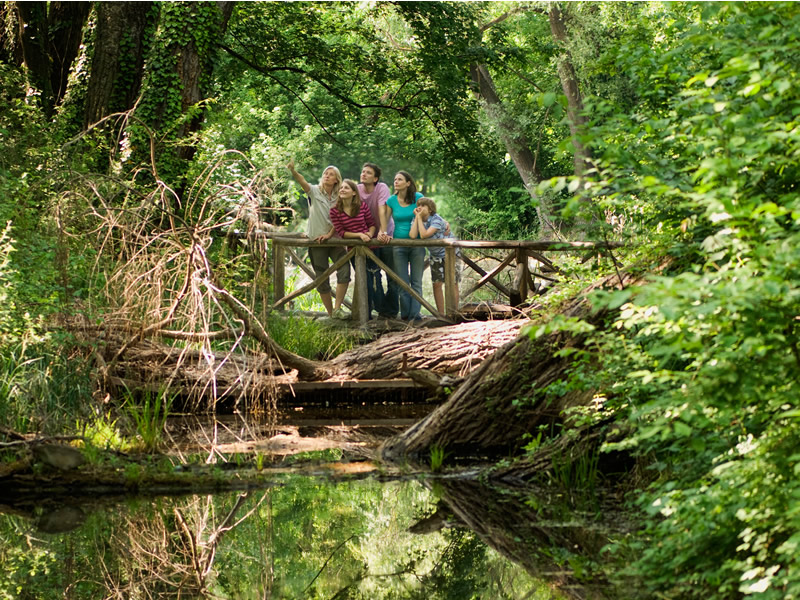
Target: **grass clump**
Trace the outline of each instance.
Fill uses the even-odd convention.
[[[141,399],[136,399],[130,394],[126,394],[123,406],[127,408],[127,413],[135,425],[137,437],[145,451],[153,451],[157,449],[163,440],[166,422],[172,403],[173,398],[163,391],[155,393],[145,392]]]
[[[357,330],[337,329],[330,328],[314,319],[295,315],[281,316],[273,315],[268,322],[268,331],[273,340],[279,345],[296,354],[312,360],[328,360],[346,351],[354,348],[363,342],[363,334]]]

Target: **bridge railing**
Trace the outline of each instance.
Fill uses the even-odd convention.
[[[394,239],[382,244],[374,240],[367,242],[351,239],[332,238],[321,244],[300,234],[265,232],[257,234],[268,239],[271,247],[274,297],[272,308],[279,311],[291,300],[313,290],[347,261],[354,257],[355,267],[353,302],[351,306],[353,317],[363,326],[368,319],[366,260],[370,258],[407,292],[438,318],[448,321],[457,311],[456,249],[461,249],[460,260],[480,276],[479,280],[459,296],[464,299],[481,287],[490,284],[508,298],[510,306],[518,306],[526,301],[529,294],[535,287],[533,274],[529,268],[528,257],[533,258],[546,265],[554,267],[544,252],[586,251],[601,252],[623,245],[616,242],[571,242],[507,240],[503,241]],[[445,247],[445,314],[441,314],[380,260],[371,249],[378,246],[401,247]],[[293,249],[300,247],[329,247],[334,246],[350,247],[349,251],[318,277]],[[509,251],[496,267],[488,272],[468,257],[465,251],[471,249],[492,249]],[[286,296],[285,283],[285,269],[287,255],[313,280],[309,283]],[[513,263],[516,272],[511,287],[503,285],[497,278],[500,272]],[[550,279],[541,273],[534,273],[538,277]]]

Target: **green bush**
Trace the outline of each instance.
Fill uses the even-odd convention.
[[[670,270],[637,290],[597,295],[597,304],[622,310],[610,328],[593,336],[589,345],[602,368],[593,382],[607,394],[608,406],[630,422],[636,432],[623,446],[635,450],[650,467],[652,484],[638,498],[647,520],[640,540],[633,546],[639,558],[630,570],[655,592],[669,598],[731,598],[758,593],[760,598],[800,598],[800,413],[798,409],[800,360],[800,195],[797,188],[800,148],[798,72],[800,10],[791,3],[712,4],[675,8],[673,24],[661,35],[672,47],[642,47],[618,54],[617,67],[631,71],[643,64],[638,114],[605,113],[592,142],[602,167],[594,188],[597,202],[609,210],[640,214],[654,233],[653,258],[674,257]]]

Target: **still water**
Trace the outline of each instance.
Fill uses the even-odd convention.
[[[623,597],[598,575],[597,560],[610,532],[597,524],[596,513],[555,509],[554,495],[484,486],[468,470],[446,475],[405,472],[365,459],[364,427],[357,438],[339,439],[339,446],[270,458],[233,462],[222,441],[211,454],[258,473],[248,477],[247,489],[188,495],[63,495],[22,502],[15,506],[0,506],[0,599],[100,598],[363,599],[526,599]],[[302,440],[288,427],[276,436],[289,438],[272,447],[278,451]],[[253,442],[236,433],[237,445],[252,448]]]

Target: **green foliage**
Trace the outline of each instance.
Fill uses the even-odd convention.
[[[174,397],[163,390],[156,393],[145,392],[142,398],[135,398],[130,394],[126,394],[123,404],[129,416],[133,421],[144,451],[151,452],[157,450],[163,440],[163,435],[170,408]]]
[[[569,5],[569,47],[556,47],[545,14],[524,3],[239,3],[222,40],[215,3],[168,3],[155,7],[142,99],[119,139],[97,130],[65,143],[62,136],[77,125],[91,68],[92,24],[55,123],[48,122],[20,70],[0,61],[0,341],[0,421],[22,431],[57,431],[80,421],[95,445],[116,445],[116,425],[110,416],[83,415],[90,400],[87,365],[70,340],[45,338],[41,325],[50,314],[74,307],[84,312],[86,299],[124,306],[136,317],[164,316],[180,276],[154,287],[150,265],[123,282],[129,239],[146,236],[151,264],[170,272],[198,236],[206,235],[221,283],[251,289],[250,305],[264,314],[268,284],[261,268],[239,257],[227,260],[211,232],[238,223],[227,211],[245,202],[286,207],[298,199],[281,165],[292,154],[312,173],[333,161],[352,177],[366,159],[384,165],[386,181],[394,170],[407,167],[469,237],[534,237],[535,211],[501,142],[510,121],[529,141],[545,184],[537,191],[553,204],[594,224],[587,237],[627,239],[640,245],[623,262],[671,259],[666,269],[639,289],[595,294],[596,306],[620,312],[607,328],[564,319],[536,325],[533,336],[562,331],[586,336],[569,373],[542,393],[554,395],[595,388],[603,410],[571,416],[589,421],[613,416],[628,423],[635,435],[616,446],[637,452],[653,483],[639,498],[646,520],[641,538],[625,549],[640,558],[630,570],[662,597],[721,599],[755,594],[767,598],[800,597],[798,408],[800,239],[798,88],[800,9],[790,3],[589,3]],[[572,180],[570,135],[555,61],[567,49],[579,75],[589,121],[584,141],[593,155],[588,179]],[[270,333],[279,344],[310,358],[327,358],[359,342],[308,320],[270,318]],[[284,590],[329,597],[338,591],[332,583],[305,589],[322,560],[297,565],[285,560]],[[469,68],[486,64],[503,103],[503,111],[488,116],[474,97]],[[597,273],[569,258],[563,265],[568,282],[545,299],[554,308]],[[56,560],[34,552],[16,556],[5,594],[17,593],[24,569],[44,573]],[[155,446],[166,412],[162,400],[151,399],[132,418]],[[199,97],[185,96],[177,65],[182,51],[197,53]],[[565,460],[554,471],[565,487],[593,478],[594,454],[581,465]],[[354,591],[371,552],[343,544],[354,594],[370,597],[371,589]],[[155,171],[165,187],[137,173],[124,182],[108,177],[149,164],[150,141],[155,141]],[[96,222],[85,219],[103,206],[116,209],[108,235],[95,246]],[[334,550],[317,521],[303,526],[319,557]],[[475,548],[462,540],[447,573],[463,575]],[[315,502],[308,486],[278,505],[282,515]],[[320,516],[335,522],[346,499],[332,494]],[[184,325],[205,314],[198,303],[177,318]],[[233,148],[245,157],[209,168]],[[134,64],[121,66],[119,84],[132,80]],[[165,186],[183,185],[187,194],[175,199]],[[204,107],[209,106],[206,131],[197,134]],[[176,214],[184,218],[165,235],[165,223]],[[240,590],[223,570],[219,585]],[[142,226],[123,232],[125,214]],[[391,567],[421,565],[418,555]],[[444,460],[444,450],[431,453],[431,466]],[[260,185],[242,184],[258,171]],[[88,170],[103,173],[84,185]],[[198,148],[195,165],[184,161]],[[527,450],[541,449],[541,436]]]
[[[600,453],[596,449],[582,452],[575,456],[562,452],[555,452],[552,457],[552,465],[549,474],[554,484],[558,486],[572,501],[590,501],[594,499],[594,493],[598,485],[600,475],[598,468]]]
[[[109,450],[128,451],[132,446],[130,438],[124,438],[117,423],[117,419],[112,417],[111,411],[98,412],[84,421],[77,420],[75,429],[81,434],[85,441],[85,453],[91,460],[100,461],[103,455],[102,451]]]
[[[82,356],[67,354],[69,346],[49,341],[41,341],[34,344],[20,343],[0,346],[0,423],[21,432],[39,432],[57,434],[72,426],[75,416],[84,414],[88,408],[92,389],[89,366]]]
[[[532,338],[540,338],[545,335],[555,332],[568,332],[575,335],[580,335],[588,333],[595,330],[594,326],[582,320],[575,317],[564,317],[561,315],[557,315],[546,323],[539,325],[529,325],[524,328],[523,333],[527,334]]]
[[[638,290],[597,294],[596,305],[621,309],[613,327],[591,335],[587,346],[601,367],[592,383],[604,392],[606,408],[629,420],[636,433],[620,447],[632,448],[651,464],[653,484],[639,499],[648,517],[643,538],[632,546],[641,556],[632,569],[655,592],[669,597],[722,599],[754,594],[768,599],[800,596],[798,473],[800,430],[797,413],[799,351],[796,317],[800,310],[800,197],[797,189],[800,134],[796,78],[800,12],[793,3],[680,5],[666,12],[673,18],[650,47],[641,43],[642,29],[620,39],[614,66],[636,80],[641,103],[630,113],[627,106],[589,101],[598,113],[591,142],[601,167],[590,187],[598,206],[652,233],[653,256],[673,255],[671,269]]]
[[[449,453],[445,449],[444,447],[435,444],[430,447],[430,470],[435,473],[441,471],[445,459]]]
[[[213,63],[219,37],[221,16],[217,4],[205,2],[174,2],[158,6],[158,22],[154,30],[143,78],[141,99],[137,103],[134,113],[135,117],[126,131],[125,150],[132,152],[133,166],[137,167],[139,162],[148,163],[151,157],[151,142],[158,145],[153,167],[157,178],[177,188],[182,184],[190,166],[187,160],[194,154],[188,147],[193,143],[189,137],[198,128],[207,94],[211,91]],[[130,76],[123,67],[121,77]]]

